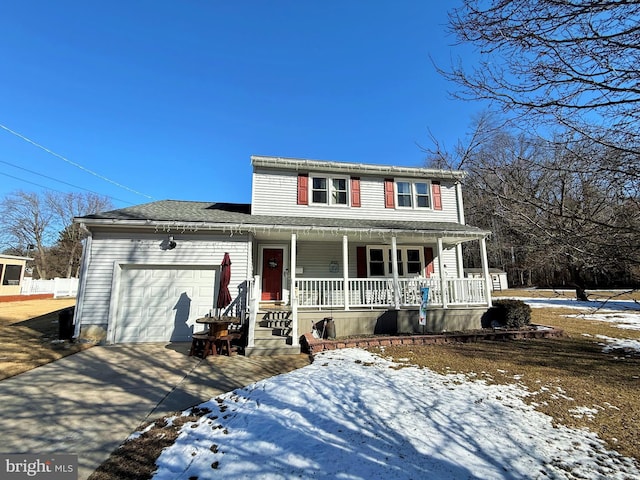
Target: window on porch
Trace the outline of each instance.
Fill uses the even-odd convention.
[[[425,265],[424,252],[423,248],[415,246],[399,246],[396,251],[397,255],[397,260],[398,274],[400,277],[411,276],[417,276],[423,274]],[[368,268],[368,276],[373,277],[387,277],[391,276],[393,272],[392,259],[392,250],[386,246],[371,246],[367,248]]]

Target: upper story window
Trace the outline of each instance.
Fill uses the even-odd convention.
[[[430,208],[429,182],[396,181],[395,184],[397,202],[396,203],[396,207],[409,208]]]
[[[311,179],[311,200],[313,204],[348,205],[348,179],[341,177],[327,177],[313,176]]]

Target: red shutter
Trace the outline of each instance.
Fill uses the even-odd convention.
[[[297,197],[297,205],[308,205],[308,174],[298,174]]]
[[[367,278],[367,261],[366,246],[359,246],[356,248],[357,272],[357,278]]]
[[[360,178],[356,177],[351,177],[351,207],[361,207],[360,186]]]
[[[442,210],[441,187],[440,182],[432,182],[432,188],[433,206],[434,210]]]
[[[385,208],[395,208],[394,191],[394,179],[384,179],[384,188]]]
[[[425,277],[429,278],[433,275],[434,271],[434,267],[433,260],[434,260],[433,253],[433,249],[430,247],[424,247],[425,267]]]

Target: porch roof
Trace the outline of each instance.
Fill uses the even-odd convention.
[[[235,233],[250,232],[263,232],[273,229],[290,233],[320,233],[347,234],[378,233],[441,237],[451,242],[457,242],[484,237],[490,233],[476,227],[450,222],[432,222],[396,220],[351,218],[347,219],[265,215],[251,215],[251,204],[216,203],[189,201],[163,200],[76,218],[76,222],[90,226],[129,227],[161,227],[165,230],[175,227],[186,230],[217,229],[231,231]]]

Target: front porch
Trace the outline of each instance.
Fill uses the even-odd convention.
[[[472,240],[479,241],[483,271],[488,272],[484,234],[437,231],[431,238],[411,232],[401,237],[394,235],[379,237],[374,240],[357,238],[353,235],[331,236],[323,240],[310,234],[301,242],[297,233],[289,233],[286,243],[284,236],[257,239],[254,249],[256,262],[248,300],[248,333],[247,352],[262,350],[266,353],[283,353],[276,343],[292,351],[298,351],[301,335],[311,331],[312,324],[328,317],[334,319],[337,337],[378,333],[382,323],[386,325],[384,333],[439,333],[444,331],[481,329],[481,317],[491,305],[491,291],[488,274],[481,278],[464,278],[461,243]],[[427,321],[419,323],[424,289],[428,289]],[[391,325],[389,317],[395,318]]]
[[[490,306],[487,299],[488,287],[485,279],[450,278],[413,278],[355,279],[311,278],[295,280],[290,302],[277,304],[261,301],[261,278],[257,275],[251,282],[248,313],[248,332],[247,351],[249,355],[266,354],[299,353],[300,349],[300,338],[311,330],[313,324],[330,317],[334,322],[337,337],[377,334],[417,334],[481,329],[482,316]],[[423,288],[429,288],[429,298],[426,323],[421,326],[419,319]]]

